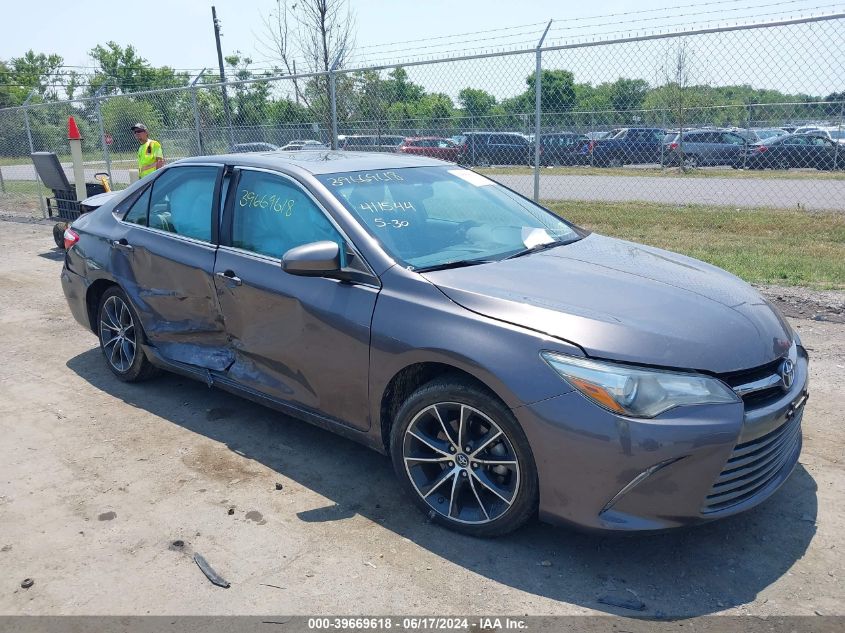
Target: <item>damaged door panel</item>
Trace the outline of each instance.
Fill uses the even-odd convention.
[[[228,371],[228,377],[270,396],[323,414],[357,428],[368,429],[368,384],[370,324],[379,288],[375,285],[356,284],[320,277],[299,277],[281,271],[281,255],[294,246],[327,239],[344,245],[345,240],[308,194],[292,181],[271,173],[244,170],[227,208],[232,217],[224,219],[224,232],[230,246],[221,245],[217,257],[214,279],[234,361]],[[254,199],[274,202],[253,207]]]
[[[112,268],[118,281],[127,293],[137,310],[149,342],[166,358],[213,370],[225,370],[232,362],[232,353],[229,347],[213,279],[217,237],[216,224],[221,168],[208,166],[173,167],[154,181],[150,191],[139,198],[123,220],[124,234],[112,243]]]

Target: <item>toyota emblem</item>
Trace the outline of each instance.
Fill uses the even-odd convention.
[[[779,372],[781,379],[783,389],[787,390],[792,386],[795,376],[794,363],[789,359],[785,359],[781,364],[779,368]]]

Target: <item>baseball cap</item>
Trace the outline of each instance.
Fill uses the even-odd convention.
[[[139,122],[132,126],[131,129],[133,132],[148,131],[148,129],[144,124]]]

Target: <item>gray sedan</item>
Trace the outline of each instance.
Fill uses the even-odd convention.
[[[165,369],[223,388],[353,439],[389,455],[407,494],[425,513],[452,529],[479,536],[501,535],[520,526],[538,511],[542,520],[613,531],[658,530],[715,519],[747,510],[775,493],[798,460],[808,379],[807,352],[778,311],[747,284],[722,270],[688,257],[587,232],[476,172],[436,160],[400,154],[309,151],[296,154],[230,155],[182,160],[137,183],[78,220],[65,233],[67,252],[61,280],[73,316],[98,336],[106,364],[118,380],[142,381]]]

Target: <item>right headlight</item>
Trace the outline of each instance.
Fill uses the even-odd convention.
[[[601,406],[613,412],[634,417],[652,418],[672,408],[683,405],[733,403],[741,401],[736,393],[720,380],[700,374],[643,368],[564,355],[552,352],[541,352],[542,358],[575,389]]]

